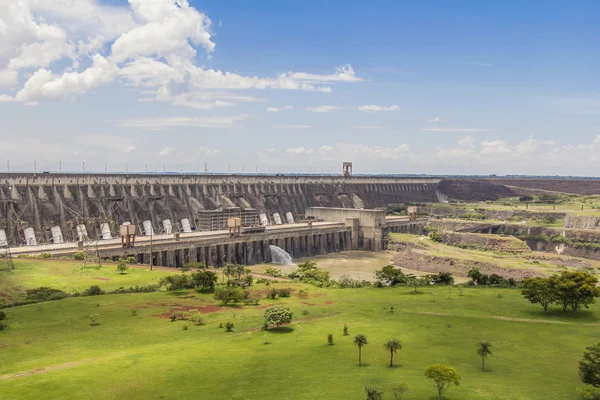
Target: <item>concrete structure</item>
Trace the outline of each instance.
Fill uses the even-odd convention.
[[[352,229],[353,244],[352,248],[355,249],[361,248],[362,249],[378,251],[383,248],[383,229],[385,225],[385,210],[379,210],[351,209],[339,208],[310,207],[306,211],[307,218],[311,217],[318,220],[342,222]]]
[[[118,233],[118,226],[127,221],[139,227],[145,220],[155,227],[165,226],[160,221],[170,220],[174,231],[182,228],[186,218],[191,231],[199,231],[200,212],[228,207],[252,208],[269,218],[276,214],[282,216],[289,212],[299,221],[303,218],[306,209],[312,207],[333,207],[351,209],[383,207],[392,203],[417,202],[437,202],[439,195],[437,188],[439,179],[427,178],[412,178],[337,176],[243,176],[221,175],[81,174],[60,174],[2,173],[0,177],[0,229],[4,230],[11,245],[19,245],[25,242],[24,228],[32,227],[34,238],[28,230],[28,242],[51,243],[50,227],[60,227],[64,241],[77,241],[79,225],[84,225],[90,239],[115,237]]]

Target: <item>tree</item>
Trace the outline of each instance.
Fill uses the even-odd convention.
[[[117,271],[118,270],[120,274],[125,274],[125,273],[129,268],[129,266],[127,264],[126,260],[122,259],[119,259],[117,267]]]
[[[314,261],[306,261],[306,262],[299,264],[296,270],[289,274],[289,278],[293,279],[297,279],[303,282],[311,282],[309,281],[325,283],[330,281],[330,272],[320,269]]]
[[[277,306],[272,306],[266,309],[264,315],[265,324],[270,325],[274,325],[278,328],[282,325],[288,324],[292,321],[293,313],[289,308],[281,305],[275,305]]]
[[[363,365],[362,364],[362,347],[363,347],[368,344],[367,337],[363,334],[359,334],[355,336],[354,340],[354,344],[358,347],[359,355],[359,366]]]
[[[539,303],[547,313],[547,307],[555,301],[555,294],[551,286],[548,278],[535,277],[537,278],[528,278],[524,279],[523,284],[522,295],[533,304]]]
[[[385,343],[384,347],[390,354],[390,367],[393,367],[393,359],[394,353],[397,353],[397,350],[401,350],[402,349],[402,345],[398,339],[390,339]]]
[[[206,289],[213,290],[218,279],[217,274],[212,271],[203,270],[199,270],[191,274],[191,278],[196,286],[202,289]]]
[[[406,284],[412,287],[413,287],[414,291],[413,293],[417,294],[417,288],[426,285],[427,283],[424,279],[411,274],[408,274],[407,276],[406,274],[407,280]]]
[[[365,400],[382,400],[383,398],[383,392],[379,390],[379,389],[372,385],[366,385],[365,387],[365,391],[367,395],[367,399]]]
[[[555,297],[555,302],[561,305],[564,312],[569,306],[575,312],[582,307],[588,308],[588,305],[595,303],[595,298],[600,296],[600,289],[596,286],[598,279],[593,275],[587,272],[569,271],[564,271],[559,275],[554,275],[549,278],[550,287]]]
[[[244,294],[242,290],[238,288],[234,287],[225,287],[219,288],[215,291],[214,299],[221,301],[225,306],[230,302],[237,302],[243,300]]]
[[[489,276],[480,272],[479,268],[471,268],[473,269],[469,270],[467,274],[474,284],[481,286],[487,286],[489,283]]]
[[[395,384],[392,386],[392,390],[395,400],[402,400],[403,395],[408,391],[408,386],[405,382],[400,384]]]
[[[425,372],[425,376],[433,381],[438,391],[438,399],[441,400],[443,396],[452,384],[459,386],[460,377],[455,369],[442,364],[435,364],[429,366]]]
[[[579,374],[583,383],[591,385],[595,387],[600,387],[600,343],[592,346],[587,347],[584,353],[584,358],[579,363]]]
[[[443,238],[442,234],[438,231],[433,231],[429,233],[429,236],[430,240],[437,242],[442,242]]]
[[[227,286],[230,286],[231,284],[231,278],[236,272],[236,266],[233,264],[226,264],[223,269],[223,273],[227,278]]]
[[[407,278],[405,274],[398,268],[393,265],[386,265],[380,270],[375,270],[375,277],[380,285],[385,286],[393,286],[397,284],[404,284],[407,282]]]
[[[484,341],[480,341],[477,345],[476,353],[481,357],[482,361],[482,371],[484,371],[484,362],[488,355],[492,355],[491,349],[492,345],[488,342]]]

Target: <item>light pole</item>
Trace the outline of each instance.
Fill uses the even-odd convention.
[[[153,269],[153,253],[152,249],[153,239],[153,228],[151,225],[150,234],[150,254],[149,261],[150,271],[154,270]]]

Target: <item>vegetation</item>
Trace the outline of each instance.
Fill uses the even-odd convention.
[[[220,287],[215,290],[214,299],[218,301],[221,301],[224,306],[231,302],[238,302],[244,300],[245,294],[243,290],[239,288],[235,287],[228,286],[226,287]]]
[[[487,356],[492,355],[491,349],[492,345],[488,342],[484,341],[480,341],[477,345],[476,351],[477,355],[481,357],[482,365],[482,371],[486,370],[485,369],[485,360]]]
[[[354,337],[354,344],[357,346],[359,355],[359,366],[362,366],[362,348],[369,343],[368,342],[366,335],[362,334],[359,334]]]
[[[383,398],[383,392],[381,391],[376,387],[372,385],[366,385],[365,387],[365,391],[367,396],[366,400],[382,400]]]
[[[458,386],[461,378],[460,377],[454,368],[449,367],[442,364],[435,364],[429,366],[425,372],[425,376],[433,381],[437,389],[438,393],[438,399],[441,400],[448,389],[453,385]]]
[[[395,400],[401,400],[404,395],[408,390],[408,386],[405,382],[400,384],[396,384],[392,386],[392,391]]]
[[[390,362],[389,366],[393,368],[393,357],[396,352],[397,354],[397,351],[402,349],[402,345],[398,339],[390,339],[385,343],[384,347],[390,354]]]
[[[279,305],[269,307],[265,310],[264,315],[265,324],[268,328],[268,326],[275,325],[278,329],[281,325],[285,325],[291,323],[293,315],[293,312],[287,307]]]
[[[117,272],[118,270],[120,274],[125,274],[129,267],[127,264],[126,260],[122,259],[121,258],[118,262],[117,267]]]
[[[600,343],[592,346],[587,347],[584,353],[584,358],[579,363],[579,374],[583,383],[590,385],[596,388],[600,388]]]
[[[314,261],[306,261],[300,264],[299,264],[296,270],[289,274],[289,278],[295,280],[293,281],[308,283],[314,285],[318,287],[327,287],[329,283],[330,279],[330,272],[320,269]]]
[[[432,241],[437,242],[441,242],[443,241],[443,237],[441,233],[438,231],[436,230],[429,233],[429,237]]]

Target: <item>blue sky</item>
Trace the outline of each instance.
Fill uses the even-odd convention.
[[[353,161],[358,173],[422,173],[592,175],[600,157],[600,68],[598,15],[600,4],[594,1],[446,1],[256,1],[112,0],[108,1],[10,0],[0,7],[0,117],[0,170],[10,160],[11,169],[32,169],[36,159],[38,169],[67,169],[103,171],[105,163],[111,171],[132,170],[203,170],[206,162],[209,171],[340,172],[342,161]]]

